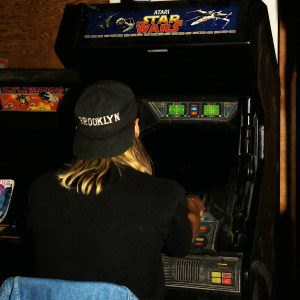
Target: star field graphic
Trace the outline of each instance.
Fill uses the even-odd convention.
[[[96,11],[91,13],[88,18],[86,29],[83,38],[122,37],[152,35],[175,35],[201,34],[210,33],[214,34],[221,33],[235,33],[237,25],[238,6],[229,6],[227,7],[207,7],[203,8],[195,7],[190,7],[175,9],[151,10],[130,10],[118,12],[116,11]]]

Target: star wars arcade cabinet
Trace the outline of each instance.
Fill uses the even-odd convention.
[[[190,254],[182,259],[163,256],[166,285],[173,300],[178,294],[213,299],[231,298],[258,299],[273,299],[275,278],[275,221],[278,205],[278,110],[279,88],[277,66],[266,6],[260,1],[195,1],[132,3],[126,3],[106,5],[68,5],[65,10],[56,45],[56,51],[66,67],[76,69],[86,78],[108,78],[122,81],[131,86],[138,97],[143,142],[153,161],[156,175],[177,180],[189,193],[203,195],[207,212],[201,223],[200,234],[190,249]]]

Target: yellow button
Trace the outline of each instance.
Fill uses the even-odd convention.
[[[212,283],[217,284],[221,284],[221,278],[212,278],[211,281]]]
[[[204,241],[204,238],[196,238],[196,241],[202,241],[200,242]]]
[[[221,277],[221,272],[211,272],[211,276],[214,277]]]

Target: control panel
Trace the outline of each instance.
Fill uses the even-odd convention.
[[[237,100],[223,101],[208,101],[211,99],[203,99],[200,101],[183,101],[179,102],[169,101],[154,101],[144,100],[147,104],[151,111],[157,119],[162,120],[181,120],[185,121],[189,120],[198,121],[228,121],[234,117],[237,112],[238,108],[238,104]]]
[[[214,243],[216,236],[218,228],[218,220],[217,220],[213,217],[211,213],[207,212],[205,214],[201,219],[200,232],[199,236],[196,238],[190,250],[191,254],[198,254],[208,249],[210,250],[214,250]]]
[[[211,256],[198,256],[195,255],[182,258],[176,258],[165,256],[163,256],[163,260],[165,279],[165,283],[167,287],[180,287],[203,290],[211,290],[232,293],[240,293],[241,283],[241,268],[242,262],[241,258],[237,257]]]

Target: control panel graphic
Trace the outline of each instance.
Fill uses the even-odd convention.
[[[186,121],[190,120],[197,121],[228,121],[232,119],[236,114],[238,109],[238,104],[237,100],[227,101],[216,101],[212,102],[206,100],[189,102],[183,101],[179,102],[163,101],[155,101],[143,100],[147,104],[151,111],[157,119],[162,120],[179,120]]]
[[[221,291],[231,293],[240,293],[241,271],[241,267],[242,263],[241,258],[237,257],[211,256],[205,256],[193,255],[182,258],[176,258],[165,256],[163,256],[163,262],[166,287],[182,287],[194,289]]]

